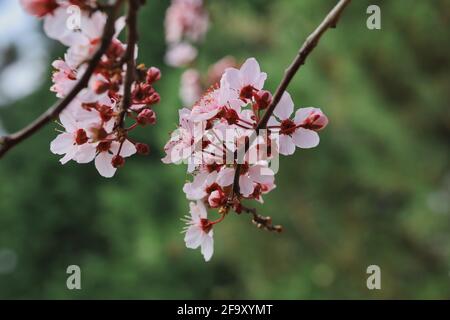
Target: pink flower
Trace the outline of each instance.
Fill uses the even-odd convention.
[[[255,58],[248,58],[239,70],[234,68],[230,68],[225,71],[223,78],[227,83],[229,88],[236,92],[240,99],[245,102],[249,101],[252,97],[254,92],[263,88],[267,75],[266,73],[260,71],[260,67],[258,63]]]
[[[59,5],[56,0],[20,0],[20,3],[25,10],[26,11],[30,14],[38,17],[42,17],[48,14],[51,14]]]
[[[294,104],[289,93],[285,92],[274,111],[276,118],[272,116],[269,121],[268,126],[273,130],[279,132],[279,150],[280,154],[287,155],[293,154],[296,146],[300,148],[312,148],[318,145],[320,140],[319,136],[316,131],[323,129],[327,125],[328,121],[325,115],[317,108],[301,108],[296,111],[294,119],[290,118],[293,112]]]
[[[240,193],[245,197],[250,196],[254,192],[255,184],[259,183],[266,184],[273,183],[274,179],[274,173],[265,163],[261,162],[260,164],[250,165],[246,163],[242,165],[240,173],[239,182]],[[235,173],[235,168],[223,168],[219,173],[217,179],[217,183],[221,186],[225,187],[233,184],[234,177]]]
[[[190,110],[186,108],[179,111],[180,119],[180,124],[178,129],[171,133],[171,139],[167,142],[164,148],[166,155],[162,160],[163,163],[178,163],[179,161],[187,159],[192,156],[195,151],[195,146],[197,142],[201,141],[203,133],[203,128],[202,123],[196,124],[188,120],[190,114]]]
[[[174,67],[178,67],[185,66],[192,62],[196,58],[197,54],[197,49],[188,43],[184,42],[185,43],[180,43],[169,47],[169,48],[165,56],[165,62],[169,65]]]
[[[202,94],[203,89],[202,87],[200,73],[195,69],[188,69],[182,74],[181,78],[180,93],[180,97],[182,101],[185,106],[191,106],[199,100]]]
[[[216,183],[217,177],[217,173],[218,172],[214,171],[210,173],[206,171],[195,175],[195,176],[192,182],[189,182],[184,185],[183,190],[185,193],[188,200],[198,200],[202,199],[208,195],[208,189],[210,189],[212,185]]]
[[[52,65],[56,70],[52,76],[52,80],[54,84],[50,90],[56,93],[57,98],[62,98],[66,96],[77,82],[77,70],[69,66],[64,60],[58,59],[53,62]]]
[[[165,25],[166,39],[167,43],[176,43],[182,41],[185,37],[194,42],[200,41],[206,32],[208,28],[209,19],[208,14],[204,9],[202,0],[173,0],[171,6],[166,10]]]
[[[89,130],[80,126],[80,124],[76,122],[73,116],[70,112],[67,111],[60,114],[60,119],[61,123],[65,129],[65,131],[57,136],[52,142],[50,146],[50,151],[56,154],[65,156],[60,160],[61,164],[64,164],[71,160],[75,160],[79,163],[88,163],[94,159],[96,152],[96,145],[89,143],[90,135]]]
[[[67,9],[67,5],[58,8],[50,15],[46,15],[44,22],[44,31],[48,37],[59,41],[63,44],[69,47],[68,53],[73,63],[80,64],[84,62],[93,54],[100,44],[104,27],[106,23],[106,14],[100,11],[96,11],[93,13],[82,11],[80,17],[78,26],[69,26],[67,21],[71,21],[71,13]],[[125,26],[125,20],[123,16],[116,20],[115,29],[115,38]]]
[[[205,261],[209,261],[213,254],[214,249],[213,244],[213,235],[212,224],[207,218],[207,211],[205,206],[202,201],[190,202],[190,217],[186,215],[186,223],[187,225],[184,230],[185,234],[184,240],[187,248],[194,249],[201,247],[201,252],[205,260]]]
[[[129,157],[137,152],[135,145],[128,140],[125,140],[122,145],[118,141],[108,142],[109,141],[100,142],[97,146],[97,155],[95,159],[95,166],[99,173],[104,177],[109,178],[113,177],[117,169],[113,164],[113,159],[116,155],[120,155],[122,157]]]

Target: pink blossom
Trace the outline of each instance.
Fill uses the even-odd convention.
[[[258,63],[255,58],[248,58],[239,70],[234,68],[230,68],[226,70],[224,74],[224,78],[229,88],[235,91],[241,99],[245,102],[249,101],[252,97],[254,92],[263,88],[267,75],[266,73],[260,71],[260,67]]]
[[[184,106],[190,106],[199,100],[202,94],[203,89],[202,87],[200,73],[195,69],[188,69],[181,75],[180,96]]]
[[[250,165],[246,163],[242,165],[242,168],[240,173],[239,182],[240,193],[245,197],[249,196],[254,192],[255,184],[261,183],[266,184],[273,183],[274,177],[273,171],[264,164]],[[231,168],[225,168],[219,172],[217,180],[218,184],[224,187],[232,185],[234,178],[235,173],[235,169]]]
[[[169,47],[169,48],[165,56],[165,62],[169,65],[174,67],[178,67],[185,66],[192,62],[196,58],[197,54],[197,49],[190,44],[186,42],[180,43]]]
[[[135,145],[128,140],[125,140],[122,144],[116,141],[110,142],[100,142],[97,146],[97,155],[95,159],[95,166],[98,172],[104,177],[109,178],[113,177],[117,169],[117,168],[113,166],[113,160],[114,156],[119,155],[122,157],[129,157],[137,152]]]
[[[63,155],[65,156],[60,160],[61,164],[64,164],[71,160],[75,160],[79,163],[87,163],[95,159],[94,158],[96,153],[96,145],[89,143],[90,137],[90,131],[76,122],[69,110],[60,114],[60,121],[65,130],[65,131],[57,136],[52,142],[50,146],[50,149],[54,154]]]
[[[328,121],[325,115],[317,108],[301,108],[296,111],[294,119],[290,118],[293,112],[294,104],[289,93],[285,92],[274,111],[276,118],[272,116],[268,124],[271,127],[275,127],[279,128],[279,148],[280,148],[279,152],[284,155],[289,155],[294,153],[296,146],[300,148],[312,148],[318,145],[320,140],[319,135],[315,132],[325,127]]]
[[[165,23],[166,39],[167,43],[176,43],[180,42],[185,38],[186,38],[194,42],[200,41],[206,32],[208,28],[209,19],[208,14],[204,9],[202,0],[173,0],[166,12]]]
[[[185,234],[184,240],[187,248],[194,249],[201,248],[201,252],[205,260],[205,261],[209,261],[213,255],[214,247],[212,224],[207,218],[207,211],[205,206],[202,201],[190,202],[190,216],[186,216],[186,223],[187,225],[184,230]]]

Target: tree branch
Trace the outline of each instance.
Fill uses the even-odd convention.
[[[140,4],[140,0],[129,0],[129,4],[127,18],[127,46],[126,51],[124,55],[123,60],[127,67],[125,77],[123,98],[121,104],[121,108],[118,127],[123,127],[126,115],[128,108],[132,105],[131,96],[131,91],[132,85],[135,79],[135,74],[136,70],[134,55],[135,57],[135,50],[136,44],[138,40],[137,21],[137,14]]]
[[[283,229],[281,225],[273,225],[272,222],[272,218],[268,217],[258,214],[255,208],[249,208],[242,205],[241,206],[241,210],[252,215],[253,216],[252,221],[256,226],[258,228],[263,228],[268,231],[272,231],[280,233]]]
[[[67,96],[60,100],[27,126],[19,131],[4,137],[0,137],[0,159],[12,148],[21,142],[34,134],[42,128],[48,123],[53,120],[68,106],[81,90],[87,86],[91,77],[102,57],[109,47],[115,31],[115,21],[123,0],[117,0],[114,5],[110,8],[102,36],[100,46],[95,53],[89,62],[85,72],[77,83],[67,95]]]
[[[301,66],[305,63],[306,59],[316,46],[324,33],[330,28],[335,28],[340,17],[345,7],[349,4],[351,0],[340,0],[332,10],[328,14],[318,27],[311,33],[301,47],[297,55],[289,67],[285,70],[285,74],[274,95],[271,103],[257,125],[255,131],[257,136],[259,130],[266,128],[267,123],[274,111],[276,107],[291,81]],[[231,204],[234,198],[234,196],[239,194],[239,180],[241,169],[241,164],[237,164],[234,178],[233,185],[229,199],[229,203]],[[246,153],[251,143],[245,145],[245,150],[244,155]]]

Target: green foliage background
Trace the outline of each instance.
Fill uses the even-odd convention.
[[[46,298],[57,299],[102,298],[208,298],[305,299],[354,298],[450,298],[449,142],[450,124],[449,105],[450,1],[354,1],[345,12],[336,30],[329,31],[288,88],[298,106],[321,106],[331,122],[322,134],[320,147],[310,150],[298,150],[294,156],[282,158],[276,189],[266,197],[266,204],[258,209],[285,227],[284,234],[272,234],[256,229],[248,216],[231,215],[215,232],[215,253],[211,262],[205,264],[199,252],[185,249],[179,218],[189,211],[182,189],[186,176],[184,166],[167,166],[160,162],[163,146],[177,121],[179,79],[181,71],[164,66],[163,18],[168,1],[149,0],[140,14],[140,62],[161,67],[164,79],[157,85],[163,99],[157,107],[158,125],[139,131],[140,139],[151,143],[152,153],[149,157],[133,157],[113,180],[102,179],[91,165],[68,164],[63,167],[49,151],[49,143],[55,135],[54,125],[50,125],[9,153],[0,163],[0,249],[13,250],[18,260],[10,272],[0,273],[0,298]],[[212,27],[200,49],[199,69],[206,71],[207,66],[225,55],[235,55],[240,61],[255,56],[269,76],[267,87],[273,91],[302,42],[336,2],[331,0],[209,0],[208,4],[212,19]],[[56,100],[50,91],[50,67],[47,80],[37,92],[0,111],[2,121],[9,132],[22,127]],[[66,267],[73,263],[82,268],[82,291],[66,290]],[[382,290],[369,291],[366,287],[366,267],[372,264],[380,265],[382,272]],[[382,29],[373,31],[366,29],[366,7],[378,3],[382,13]],[[52,57],[61,56],[64,48],[51,44]]]

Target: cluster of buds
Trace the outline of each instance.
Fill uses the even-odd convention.
[[[205,10],[203,0],[173,0],[166,12],[165,23],[166,41],[168,48],[165,59],[167,64],[176,67],[186,66],[196,59],[197,55],[197,49],[192,45],[201,41],[208,30],[209,22],[209,17],[207,11]]]
[[[222,221],[231,210],[237,213],[246,212],[253,214],[254,223],[268,230],[279,231],[280,227],[271,225],[271,219],[262,217],[241,202],[246,199],[263,202],[263,196],[274,189],[279,154],[292,155],[296,148],[311,148],[317,146],[319,142],[318,132],[327,125],[328,119],[317,107],[299,108],[293,116],[294,104],[289,94],[285,91],[263,131],[255,132],[264,114],[272,102],[272,93],[263,89],[267,74],[260,71],[260,66],[254,58],[249,58],[240,69],[232,68],[226,69],[218,83],[207,90],[201,98],[190,108],[184,108],[179,111],[180,120],[179,127],[172,133],[171,138],[165,147],[166,156],[161,160],[165,163],[188,163],[188,172],[194,178],[185,184],[183,189],[188,200],[192,201],[190,205],[191,216],[188,217],[185,241],[188,248],[200,248],[206,262],[211,258],[213,251],[213,226]],[[211,208],[217,210],[218,216],[217,220],[208,220],[207,210]]]
[[[134,80],[131,85],[129,106],[124,107],[125,78],[127,67],[124,60],[127,46],[118,39],[119,34],[125,25],[125,17],[120,17],[115,22],[115,33],[107,49],[96,66],[87,86],[76,96],[59,116],[61,128],[60,133],[51,143],[50,150],[54,153],[63,156],[60,162],[64,164],[71,160],[81,163],[95,162],[95,166],[100,174],[105,177],[112,177],[117,169],[125,164],[125,158],[137,153],[149,154],[149,145],[131,140],[129,133],[137,127],[155,124],[157,118],[152,108],[161,98],[152,85],[162,77],[160,71],[156,67],[147,68],[143,65],[139,65],[134,72]],[[56,69],[52,77],[53,85],[50,89],[60,98],[66,97],[82,76],[87,68],[90,60],[101,44],[103,32],[107,21],[107,16],[98,6],[96,1],[88,0],[53,1],[49,0],[22,0],[22,4],[27,11],[44,19],[44,30],[49,37],[59,41],[68,47],[63,59],[56,60],[51,65]],[[67,9],[76,4],[80,11],[79,24],[76,30],[66,27],[72,11]],[[126,119],[132,119],[133,123],[125,125]],[[138,58],[136,53],[132,59]]]

